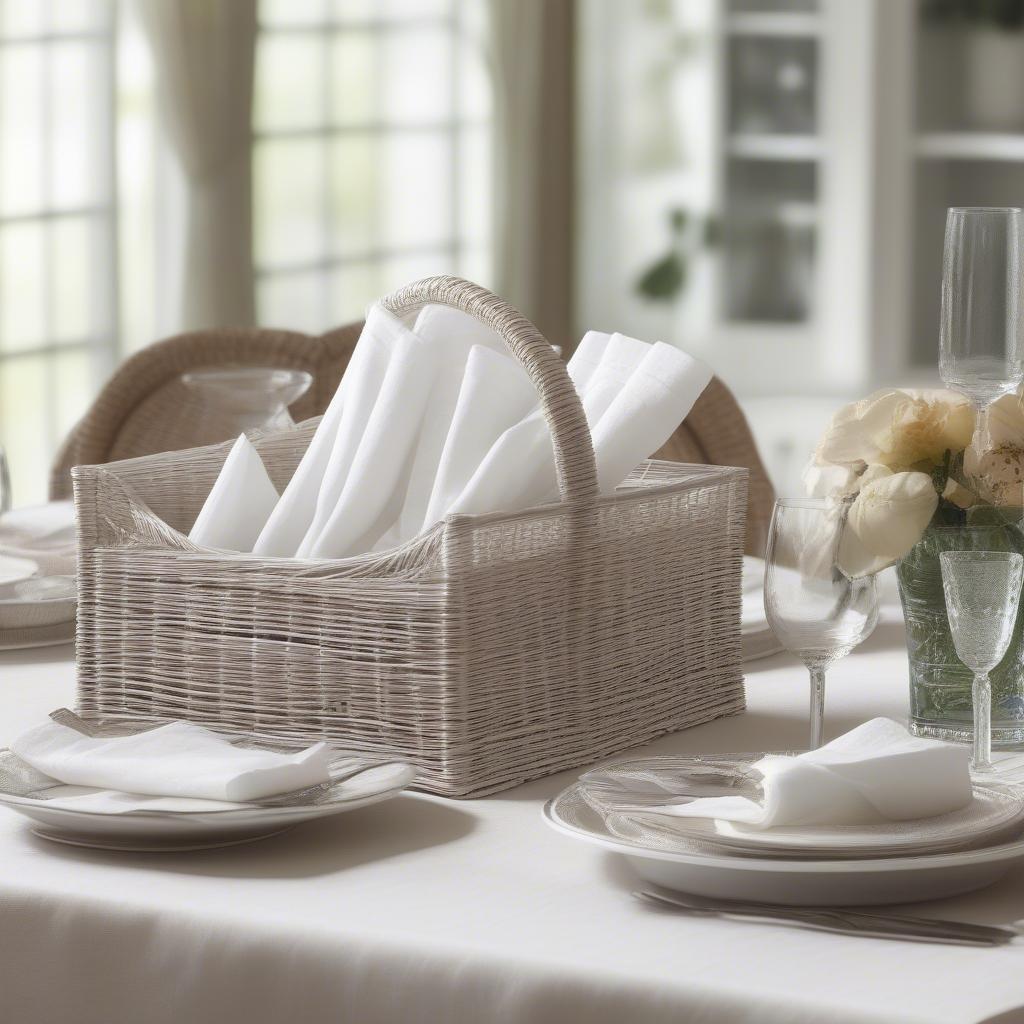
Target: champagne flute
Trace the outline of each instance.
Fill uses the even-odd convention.
[[[1024,230],[1024,216],[1019,208],[968,207],[948,209],[944,245],[940,335],[940,373],[945,385],[969,397],[977,410],[973,448],[978,457],[989,449],[988,412],[991,403],[1004,394],[1014,391],[1024,380],[1024,337],[1021,319],[1022,308],[1021,241]]]
[[[1014,552],[962,550],[940,552],[941,570],[948,618],[957,655],[974,676],[972,692],[973,708],[973,743],[972,768],[977,772],[991,771],[991,689],[989,674],[1005,656],[1015,625],[1024,571],[1024,557]]]
[[[851,578],[838,567],[840,541],[845,524],[846,506],[826,499],[779,499],[775,504],[769,531],[764,589],[766,618],[781,645],[802,659],[810,674],[810,749],[821,746],[823,735],[825,670],[870,636],[878,621],[878,601],[874,576]]]

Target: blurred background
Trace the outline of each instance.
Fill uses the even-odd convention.
[[[947,206],[1024,204],[1024,0],[235,0],[0,0],[0,443],[7,451],[16,503],[43,501],[54,451],[121,359],[155,340],[196,327],[261,324],[317,334],[360,318],[373,299],[407,281],[443,271],[469,277],[501,293],[566,350],[589,328],[672,342],[708,361],[740,399],[778,490],[793,493],[814,440],[837,405],[883,384],[934,385],[942,234]]]

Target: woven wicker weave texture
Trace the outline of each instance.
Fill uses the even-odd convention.
[[[531,325],[489,292],[456,278],[432,278],[388,299],[391,310],[406,315],[427,300],[466,309],[500,332],[539,388],[554,436],[563,500],[513,515],[453,516],[393,553],[331,561],[262,558],[200,549],[185,536],[222,464],[230,443],[74,471],[80,535],[79,708],[84,715],[146,719],[185,717],[225,729],[303,742],[324,737],[355,751],[405,757],[420,767],[420,788],[452,796],[478,796],[585,763],[664,733],[743,709],[738,602],[747,474],[741,469],[647,462],[615,495],[596,497],[593,454],[581,406],[562,364]],[[289,479],[316,426],[312,421],[292,431],[254,439],[278,486]]]

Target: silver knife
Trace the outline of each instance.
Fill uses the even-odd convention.
[[[1019,936],[1015,929],[938,919],[864,912],[844,908],[798,907],[705,898],[650,890],[641,890],[634,893],[638,898],[696,915],[754,918],[792,923],[828,931],[886,938],[902,938],[990,946],[1007,944]]]

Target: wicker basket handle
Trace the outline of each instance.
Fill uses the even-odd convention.
[[[596,466],[592,440],[584,409],[563,362],[533,324],[506,302],[481,286],[455,276],[434,276],[408,285],[382,299],[382,305],[399,318],[429,303],[445,305],[470,314],[499,335],[528,374],[539,394],[541,406],[550,430],[561,496],[566,503],[588,503],[598,496]]]

